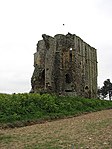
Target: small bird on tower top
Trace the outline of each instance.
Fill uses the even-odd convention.
[[[64,23],[63,26],[65,25]]]

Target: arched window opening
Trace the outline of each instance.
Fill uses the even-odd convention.
[[[72,62],[72,52],[70,50],[70,62]]]
[[[72,62],[72,48],[70,48],[69,51],[69,61]]]
[[[87,86],[85,86],[85,90],[88,90],[90,88]]]
[[[66,83],[70,84],[68,83],[71,83],[71,78],[70,74],[67,74],[65,75]]]

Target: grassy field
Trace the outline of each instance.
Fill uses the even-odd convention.
[[[50,122],[46,122],[42,124],[37,124],[35,125],[18,128],[8,129],[0,129],[0,149],[112,149],[112,109],[108,110],[105,110],[75,117],[58,120]]]

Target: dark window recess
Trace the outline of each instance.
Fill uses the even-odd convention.
[[[70,74],[67,74],[65,75],[66,83],[71,83],[71,78]]]
[[[72,92],[72,90],[65,90],[65,92]]]
[[[41,76],[41,84],[44,85],[45,85],[45,70],[43,70]]]
[[[70,51],[70,62],[72,62],[72,53]]]
[[[85,89],[88,90],[90,88],[87,86],[85,86]]]

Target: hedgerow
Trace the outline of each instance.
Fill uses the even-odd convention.
[[[79,97],[63,96],[58,96],[46,94],[41,95],[39,94],[29,94],[26,93],[22,94],[14,94],[10,95],[6,94],[0,94],[0,122],[1,124],[6,123],[4,124],[8,123],[23,122],[23,123],[28,122],[41,120],[48,119],[53,119],[62,117],[69,116],[73,115],[74,116],[84,113],[92,112],[101,110],[108,109],[112,108],[112,101],[107,101],[96,99],[88,99]]]

